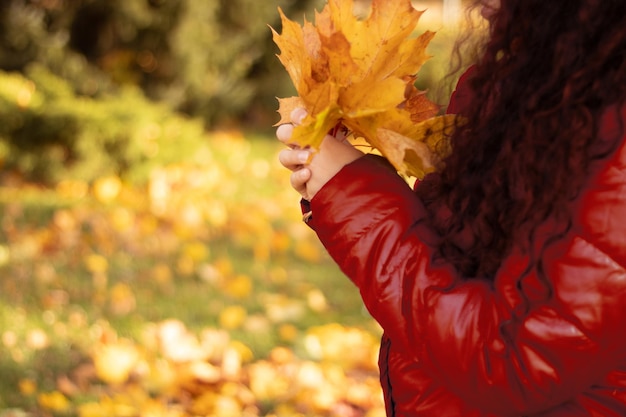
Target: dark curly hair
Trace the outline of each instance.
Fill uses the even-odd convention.
[[[433,222],[443,238],[438,251],[440,256],[456,265],[465,276],[492,280],[499,266],[514,244],[530,248],[538,226],[548,218],[557,218],[565,230],[571,227],[570,202],[576,198],[587,177],[592,162],[608,156],[619,144],[617,138],[610,143],[598,140],[597,133],[601,113],[612,104],[624,105],[626,99],[626,0],[502,0],[502,6],[490,23],[489,33],[469,81],[473,96],[472,104],[464,113],[466,123],[457,125],[451,135],[452,153],[445,159],[443,170],[424,181],[417,190],[431,213]],[[448,208],[442,217],[441,206]]]

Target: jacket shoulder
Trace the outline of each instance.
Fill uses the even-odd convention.
[[[592,172],[589,181],[576,202],[574,223],[580,236],[592,243],[620,264],[626,267],[626,105],[619,107],[615,106],[608,109],[601,119],[599,131],[599,139],[618,144],[617,148],[609,158],[596,162],[591,168]]]

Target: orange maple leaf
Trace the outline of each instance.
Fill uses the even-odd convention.
[[[356,136],[364,138],[371,146],[381,152],[401,173],[420,178],[432,171],[448,147],[440,145],[445,136],[443,131],[450,123],[453,116],[436,116],[440,107],[432,102],[414,85],[418,71],[429,58],[426,49],[435,32],[427,31],[416,37],[412,36],[423,12],[415,9],[409,0],[372,0],[370,15],[362,21],[353,14],[353,0],[329,0],[321,12],[316,12],[314,24],[305,19],[302,26],[288,19],[279,7],[282,25],[281,35],[272,28],[274,41],[280,49],[279,59],[287,71],[297,91],[298,97],[279,98],[280,124],[290,122],[290,112],[297,107],[306,108],[308,115],[294,130],[291,141],[298,146],[318,149],[325,135],[338,124],[343,124]]]

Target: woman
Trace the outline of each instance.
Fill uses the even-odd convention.
[[[308,166],[308,150],[290,148],[280,152],[280,162],[292,171],[291,184],[302,196],[308,222],[340,267],[358,287],[367,308],[384,329],[380,355],[381,380],[389,416],[626,416],[626,157],[626,2],[622,0],[506,0],[483,2],[483,12],[490,20],[490,32],[479,61],[462,77],[447,111],[464,115],[467,123],[456,127],[450,139],[453,150],[442,168],[411,189],[381,158],[364,154],[335,138],[327,137]],[[277,132],[278,138],[288,144],[293,125],[282,125]],[[294,124],[304,115],[300,109],[293,114]]]

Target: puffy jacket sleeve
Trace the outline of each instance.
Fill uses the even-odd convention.
[[[313,217],[309,224],[342,270],[358,287],[366,307],[383,328],[393,343],[401,343],[429,368],[432,374],[459,396],[483,411],[503,414],[525,414],[544,410],[565,401],[589,387],[626,358],[626,338],[622,335],[626,316],[626,273],[623,266],[593,244],[590,237],[573,230],[544,253],[542,268],[552,287],[552,295],[536,303],[519,303],[520,291],[514,284],[499,286],[482,281],[465,279],[450,265],[440,260],[433,260],[433,244],[438,236],[426,225],[424,207],[410,187],[385,164],[375,157],[365,156],[343,168],[311,201]],[[498,274],[519,276],[527,265],[523,257],[512,254]],[[622,219],[626,218],[626,186],[617,191],[623,211]]]

